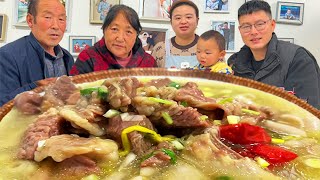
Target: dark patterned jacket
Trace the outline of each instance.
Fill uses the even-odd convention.
[[[97,71],[123,68],[117,61],[110,51],[106,47],[105,41],[103,37],[101,40],[96,43],[88,49],[82,51],[79,55],[77,59],[70,72],[71,75],[74,75],[87,73]],[[126,68],[143,67],[157,67],[155,59],[149,54],[145,52],[140,43],[139,47],[134,47],[132,51],[132,56],[126,67]]]

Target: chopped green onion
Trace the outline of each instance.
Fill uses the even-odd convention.
[[[99,177],[97,175],[93,174],[92,174],[90,175],[89,175],[85,177],[84,177],[80,180],[99,180]]]
[[[256,157],[254,158],[257,163],[263,168],[265,168],[269,166],[270,165],[267,161],[260,157]]]
[[[111,118],[116,116],[120,114],[120,112],[116,110],[112,109],[109,109],[103,116],[107,118]]]
[[[273,144],[282,144],[286,141],[285,140],[277,138],[272,138],[271,141]]]
[[[231,180],[234,178],[227,176],[217,176],[219,177],[215,177],[214,180]]]
[[[177,159],[176,154],[172,151],[168,149],[162,149],[162,153],[163,152],[170,157],[170,160],[171,164],[175,164]]]
[[[218,126],[222,124],[222,121],[220,120],[214,120],[213,123],[215,126]]]
[[[172,101],[168,100],[161,99],[159,98],[152,97],[148,97],[148,100],[155,102],[164,104],[168,105],[172,105],[174,103]]]
[[[175,87],[173,88],[180,89],[181,87],[181,85],[175,82],[172,82],[167,86],[171,87]]]
[[[208,116],[204,115],[202,115],[198,118],[200,118],[200,121],[204,121],[208,119]]]
[[[83,96],[90,95],[93,93],[91,92],[98,91],[98,87],[92,87],[90,88],[82,89],[80,90],[80,94]]]
[[[320,159],[316,158],[308,158],[310,159],[306,159],[304,162],[306,165],[310,167],[319,169],[320,167]]]
[[[173,124],[173,121],[171,117],[168,112],[162,112],[162,114],[161,114],[163,118],[166,122],[166,123],[170,125]]]
[[[102,99],[107,99],[108,95],[108,90],[106,86],[102,86],[98,88],[98,97],[100,97]]]
[[[255,111],[247,109],[242,108],[241,111],[244,113],[252,115],[260,115],[260,112]]]
[[[180,102],[180,106],[181,105],[185,107],[188,107],[188,103],[184,101]]]
[[[154,152],[152,152],[148,154],[143,156],[141,159],[141,163],[142,162],[148,159],[154,155]]]
[[[233,102],[233,98],[231,97],[226,98],[222,99],[218,102],[217,103],[221,105],[228,103],[232,103]]]
[[[283,136],[282,139],[285,140],[292,140],[297,138],[298,137],[287,135],[289,136]]]
[[[174,140],[170,142],[173,144],[173,145],[177,150],[181,150],[185,148],[184,147],[181,142],[178,141],[178,140]]]
[[[227,120],[229,124],[238,124],[240,120],[240,117],[238,116],[233,115],[229,115],[228,117],[227,115]]]
[[[83,89],[80,90],[80,94],[83,96],[87,96],[92,94],[92,92],[98,92],[98,97],[104,99],[106,99],[108,95],[108,91],[107,87],[103,86],[99,87],[94,87]]]

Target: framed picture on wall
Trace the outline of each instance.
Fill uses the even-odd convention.
[[[158,21],[168,22],[170,21],[169,16],[169,11],[173,2],[172,0],[139,0],[139,16],[141,20]]]
[[[213,30],[215,30],[219,32],[224,36],[226,44],[225,50],[228,52],[232,52],[235,51],[235,21],[212,21],[211,25]]]
[[[94,36],[69,36],[69,52],[74,56],[78,56],[81,51],[85,49],[87,49],[92,46],[93,46],[96,41],[96,37]]]
[[[109,10],[113,5],[120,4],[120,0],[90,0],[90,23],[97,24],[102,24]]]
[[[304,7],[304,3],[283,2],[282,2],[278,2],[277,5],[277,10],[276,21],[280,23],[295,24],[299,25],[303,24]]]
[[[161,43],[165,44],[166,43],[167,29],[148,28],[143,28],[143,29],[140,33],[138,37],[139,37],[142,43],[142,45],[144,49],[147,53],[151,53],[156,44]]]
[[[17,26],[28,26],[26,20],[27,13],[28,7],[28,0],[15,0],[15,4],[14,17],[14,25]]]
[[[4,14],[0,14],[0,41],[4,41],[5,40],[6,32],[6,26],[7,18],[6,20],[7,16]]]
[[[65,6],[67,17],[67,24],[66,31],[70,31],[71,27],[71,20],[72,22],[71,13],[72,15],[71,11],[72,7],[71,9],[72,5],[71,4],[72,0],[61,0],[64,6]]]
[[[278,40],[286,41],[294,44],[294,38],[278,38]]]
[[[205,2],[204,8],[204,12],[211,12],[224,13],[228,13],[229,11],[229,0],[203,0],[204,4]]]
[[[28,8],[29,0],[15,0],[16,2],[15,1],[14,19],[14,25],[17,26],[27,27],[28,26],[26,20],[27,12]],[[70,0],[61,0],[66,9],[67,19],[67,29],[68,31],[70,29],[71,15],[70,9],[71,11],[70,4]]]

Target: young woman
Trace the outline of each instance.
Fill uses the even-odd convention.
[[[174,68],[188,68],[193,67],[197,64],[196,51],[196,46],[199,36],[194,33],[197,27],[199,18],[199,11],[196,5],[192,1],[186,0],[179,0],[174,2],[170,9],[169,13],[170,17],[171,25],[176,36],[172,37],[168,43],[162,42],[157,43],[153,49],[152,55],[156,60],[159,67]]]

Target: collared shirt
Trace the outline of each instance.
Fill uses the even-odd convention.
[[[45,53],[45,58],[44,58],[47,71],[48,75],[48,77],[46,78],[53,77],[58,77],[63,75],[67,75],[67,74],[66,68],[63,60],[63,53],[62,49],[58,46],[57,45],[54,49],[56,56],[52,56],[52,55],[46,52]]]

